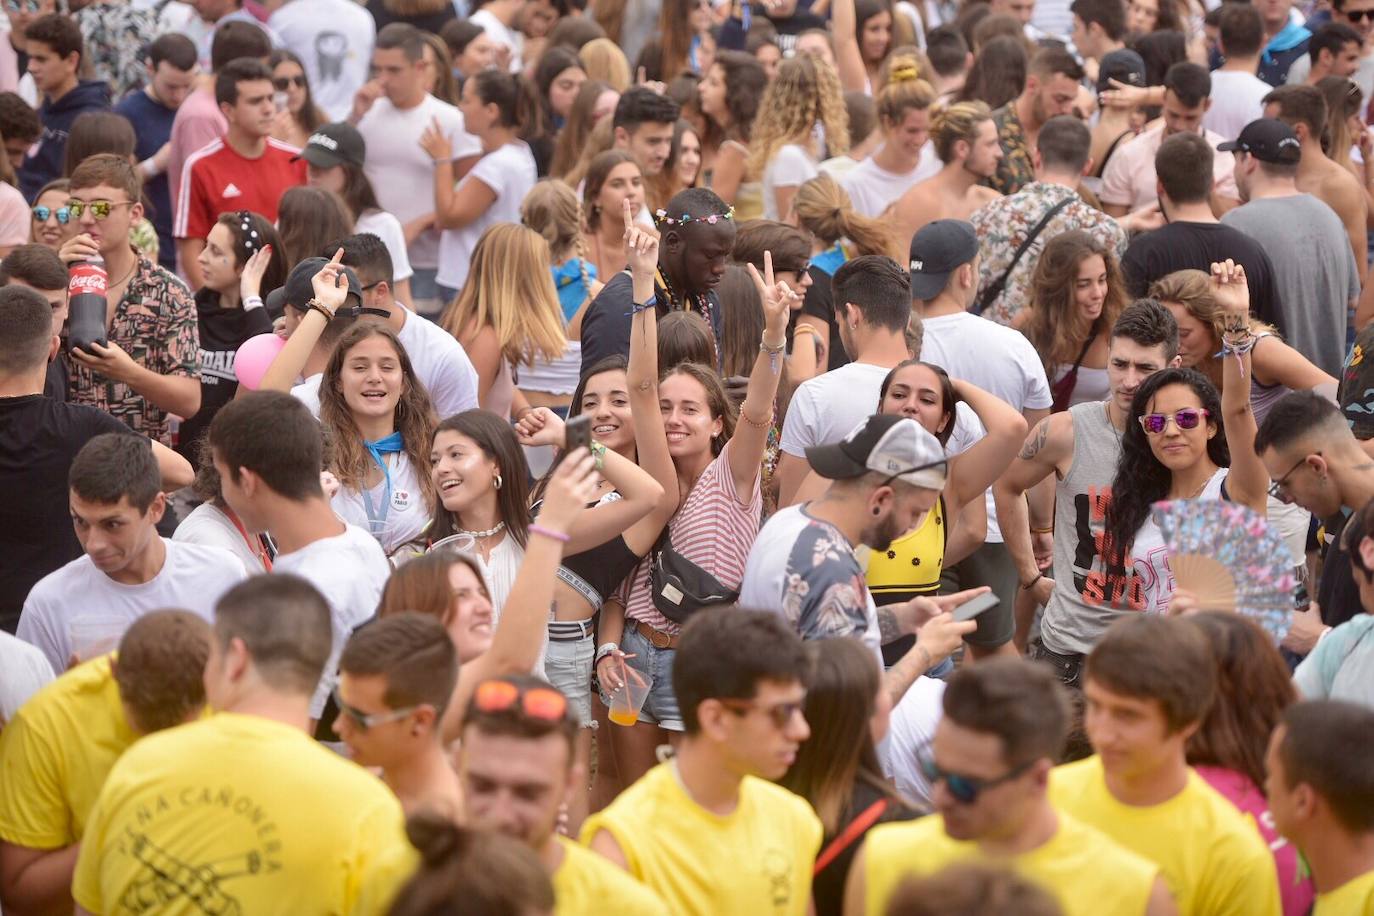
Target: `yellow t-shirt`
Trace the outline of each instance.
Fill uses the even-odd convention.
[[[256,716],[225,713],[144,737],[114,766],[91,814],[75,872],[72,892],[77,903],[94,913],[156,912],[162,916],[202,916],[206,913],[232,914],[289,913],[300,916],[381,912],[395,886],[382,893],[370,881],[400,882],[402,871],[377,868],[406,843],[400,803],[381,782],[361,768],[323,748],[297,728]]]
[[[1349,881],[1332,891],[1317,895],[1312,916],[1369,916],[1374,913],[1374,870]]]
[[[588,844],[598,831],[606,829],[622,849],[632,875],[657,893],[675,916],[801,916],[807,912],[814,861],[822,839],[822,825],[806,801],[771,783],[749,776],[742,781],[737,809],[724,817],[707,811],[688,796],[670,762],[656,766],[608,806],[585,821],[581,837]]]
[[[564,851],[564,859],[552,877],[555,896],[554,916],[597,916],[611,912],[631,914],[638,916],[668,916],[668,908],[654,892],[606,859],[567,838],[559,836],[555,838]]]
[[[108,655],[78,665],[35,694],[0,733],[0,840],[33,849],[52,850],[70,845],[82,839],[91,809],[113,765],[137,737],[127,722]]]
[[[1061,813],[1058,832],[1044,845],[1011,859],[1008,864],[1019,874],[1039,884],[1054,895],[1067,916],[1134,916],[1144,914],[1159,867],[1115,844],[1103,834]],[[987,860],[976,843],[954,840],[946,834],[941,816],[934,815],[910,822],[879,825],[868,832],[864,848],[866,907],[867,916],[882,916],[890,898],[906,876],[933,873],[954,862],[972,859]]]
[[[939,589],[948,532],[944,517],[945,504],[942,496],[920,527],[892,541],[886,551],[869,551],[866,572],[866,580],[870,590],[876,597],[890,594],[906,599],[916,595],[935,594]]]
[[[1095,756],[1054,769],[1050,783],[1050,798],[1057,808],[1100,830],[1122,846],[1158,864],[1183,916],[1277,916],[1282,911],[1274,858],[1254,824],[1191,769],[1184,790],[1163,804],[1144,807],[1130,806],[1117,801],[1108,791],[1100,758]]]

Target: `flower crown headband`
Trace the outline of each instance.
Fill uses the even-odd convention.
[[[694,222],[704,222],[713,226],[721,220],[732,220],[735,212],[733,205],[725,214],[712,214],[704,216],[693,216],[689,214],[684,214],[680,217],[670,217],[665,209],[658,209],[654,215],[657,223],[670,226],[679,225],[684,225]]]

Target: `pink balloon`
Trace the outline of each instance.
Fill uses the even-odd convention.
[[[234,372],[240,384],[251,390],[257,390],[269,366],[285,346],[285,340],[272,333],[265,333],[253,337],[244,342],[236,352],[234,364]]]

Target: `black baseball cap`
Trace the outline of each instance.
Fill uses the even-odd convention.
[[[1097,86],[1098,93],[1111,89],[1111,79],[1129,86],[1143,88],[1146,84],[1146,66],[1142,56],[1134,50],[1126,49],[1119,49],[1106,54],[1100,59]]]
[[[292,162],[304,158],[308,163],[321,168],[329,168],[347,162],[359,166],[365,164],[366,146],[364,139],[358,130],[348,123],[341,122],[321,126],[309,137],[305,146]]]
[[[909,267],[912,299],[923,301],[933,299],[946,288],[950,275],[959,267],[972,261],[978,255],[979,247],[977,235],[972,225],[965,220],[942,219],[929,223],[916,233],[911,242]]]
[[[312,279],[330,261],[322,257],[304,259],[292,269],[284,285],[273,291],[265,298],[265,306],[272,315],[280,315],[283,308],[288,304],[300,311],[306,310],[306,303],[315,297]],[[361,283],[352,269],[345,266],[342,271],[348,282],[348,293],[344,304],[338,311],[342,314],[349,310],[355,315],[362,312]]]
[[[1301,157],[1301,144],[1292,128],[1282,121],[1272,118],[1262,118],[1250,122],[1245,126],[1236,140],[1221,143],[1216,147],[1219,152],[1239,151],[1247,153],[1262,161],[1277,164],[1297,164]]]

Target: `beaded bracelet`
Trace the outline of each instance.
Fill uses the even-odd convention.
[[[769,428],[773,420],[773,413],[771,410],[768,417],[762,421],[757,421],[747,415],[747,414],[742,408],[739,412],[739,418],[748,424],[757,428],[764,429]]]

